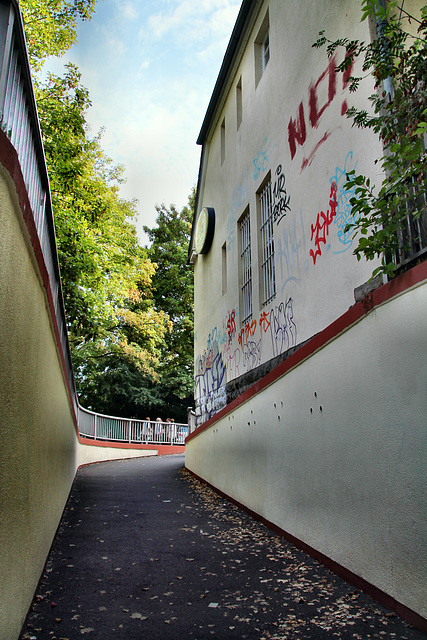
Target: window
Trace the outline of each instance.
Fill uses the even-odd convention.
[[[222,295],[224,295],[227,291],[227,255],[226,242],[222,247]]]
[[[254,43],[255,63],[255,82],[257,86],[265,70],[270,59],[270,40],[269,17],[269,12],[267,11],[257,36]]]
[[[225,158],[225,119],[222,120],[221,127],[221,166],[224,162]]]
[[[236,99],[237,121],[237,128],[238,130],[240,126],[242,121],[242,78],[240,77],[236,87]]]
[[[268,30],[264,38],[262,45],[262,71],[263,73],[265,69],[270,58],[270,44],[269,39],[270,37],[269,30]]]
[[[240,250],[241,286],[241,319],[242,323],[246,322],[252,316],[252,278],[251,255],[250,219],[249,209],[247,210],[239,222]]]
[[[258,194],[259,220],[260,225],[261,245],[262,254],[261,259],[261,299],[264,305],[274,298],[276,294],[275,263],[273,215],[272,196],[271,180],[269,177],[268,181]]]

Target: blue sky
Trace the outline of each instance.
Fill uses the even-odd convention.
[[[82,83],[89,91],[93,103],[87,117],[94,135],[103,126],[102,148],[115,162],[125,164],[127,183],[121,189],[122,196],[128,199],[138,198],[138,219],[135,224],[143,245],[147,242],[142,230],[142,225],[154,226],[156,214],[155,205],[173,203],[179,208],[185,205],[192,187],[197,181],[200,150],[196,141],[242,0],[98,0],[95,13],[90,22],[79,24],[78,43],[60,60],[50,60],[47,67],[57,73],[62,73],[63,65],[69,60],[78,65],[82,75]]]

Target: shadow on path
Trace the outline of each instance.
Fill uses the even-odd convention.
[[[95,464],[79,470],[21,639],[46,640],[74,640],[83,637],[93,640],[125,639],[130,640],[178,639],[261,640],[342,638],[348,640],[373,638],[418,640],[427,637],[352,587],[195,479],[184,468],[184,454],[157,458],[146,458]]]

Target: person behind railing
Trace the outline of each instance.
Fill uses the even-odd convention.
[[[175,422],[176,421],[172,418],[168,419],[168,420],[170,424],[170,432],[169,437],[170,435],[170,440],[171,444],[176,441],[177,429]]]
[[[162,439],[162,434],[164,430],[163,423],[162,419],[160,417],[156,418],[156,423],[159,423],[154,426],[155,432],[155,440],[157,441],[161,441]]]
[[[144,444],[147,444],[148,440],[152,439],[151,438],[151,433],[150,435],[151,428],[150,421],[150,417],[148,417],[143,421],[142,426],[142,440]]]

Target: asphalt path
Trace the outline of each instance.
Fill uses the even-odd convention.
[[[351,586],[194,478],[184,468],[184,454],[95,464],[79,470],[26,624],[20,636],[20,640],[76,640],[83,637],[92,640],[217,639],[221,640],[352,639],[380,638],[398,640],[420,640],[426,636]]]

